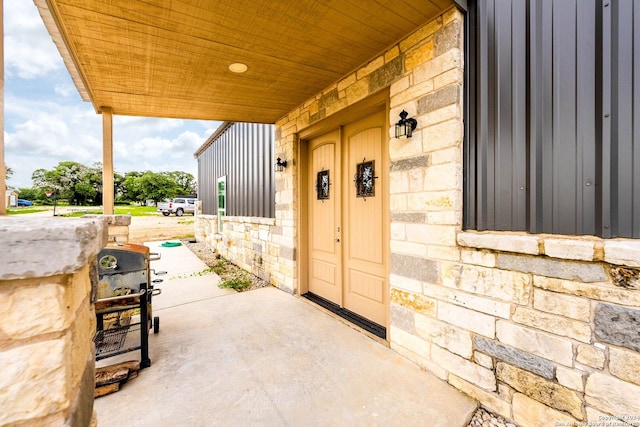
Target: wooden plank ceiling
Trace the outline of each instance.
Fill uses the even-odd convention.
[[[60,51],[81,95],[99,111],[102,106],[109,106],[119,115],[258,122],[272,123],[315,94],[367,62],[454,4],[449,0],[35,0],[45,23]],[[249,70],[241,74],[232,73],[228,67],[237,61],[246,64]]]

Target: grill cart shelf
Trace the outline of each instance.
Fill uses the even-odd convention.
[[[98,343],[96,351],[97,358],[98,360],[116,353],[133,351],[139,348],[134,347],[122,350],[125,341],[129,332],[134,332],[139,329],[139,323],[136,324],[113,328],[108,330],[101,330],[97,332],[95,342]]]
[[[140,349],[140,369],[151,365],[148,349],[149,329],[153,328],[155,334],[159,332],[159,317],[153,317],[151,304],[152,296],[160,294],[161,290],[153,288],[153,283],[161,282],[160,278],[150,281],[150,261],[160,259],[159,254],[151,254],[147,246],[131,244],[110,244],[98,254],[98,298],[96,302],[96,333],[94,339],[96,347],[96,360],[101,360]]]

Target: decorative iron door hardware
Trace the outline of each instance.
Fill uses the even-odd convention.
[[[317,200],[325,200],[329,199],[330,189],[330,181],[329,170],[324,170],[324,168],[319,172],[317,173],[316,188],[317,196]]]
[[[362,197],[365,202],[367,197],[375,197],[375,179],[379,178],[375,174],[375,160],[366,161],[364,157],[362,163],[356,164],[356,173],[354,177],[354,182],[356,189],[356,197]]]

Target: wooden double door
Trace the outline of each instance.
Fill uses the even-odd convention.
[[[388,290],[388,271],[387,267],[389,234],[388,204],[388,163],[385,113],[382,111],[310,140],[308,148],[308,184],[307,192],[308,208],[308,284],[310,292],[317,295],[382,326],[387,324]]]

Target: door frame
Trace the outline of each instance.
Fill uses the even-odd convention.
[[[389,100],[389,89],[387,88],[338,112],[333,115],[298,132],[297,137],[298,142],[296,155],[298,160],[297,187],[296,193],[297,205],[296,221],[299,226],[296,239],[299,250],[296,260],[298,274],[296,292],[298,296],[309,292],[307,278],[309,273],[308,258],[309,254],[308,237],[308,197],[314,196],[307,194],[309,158],[308,141],[313,138],[336,129],[340,129],[340,137],[342,138],[341,128],[345,125],[367,117],[382,110],[385,116],[385,128],[388,132],[383,132],[382,150],[385,163],[390,165],[389,150],[389,113],[390,109]],[[387,303],[385,309],[385,324],[381,325],[389,330],[390,312],[389,299],[390,253],[390,241],[387,241],[385,259],[386,273],[386,289],[384,289]],[[382,172],[385,184],[383,207],[383,215],[386,220],[387,236],[390,236],[389,178],[389,172],[388,168]],[[387,333],[387,343],[391,334]],[[344,164],[343,169],[340,173],[341,178],[344,171]]]

